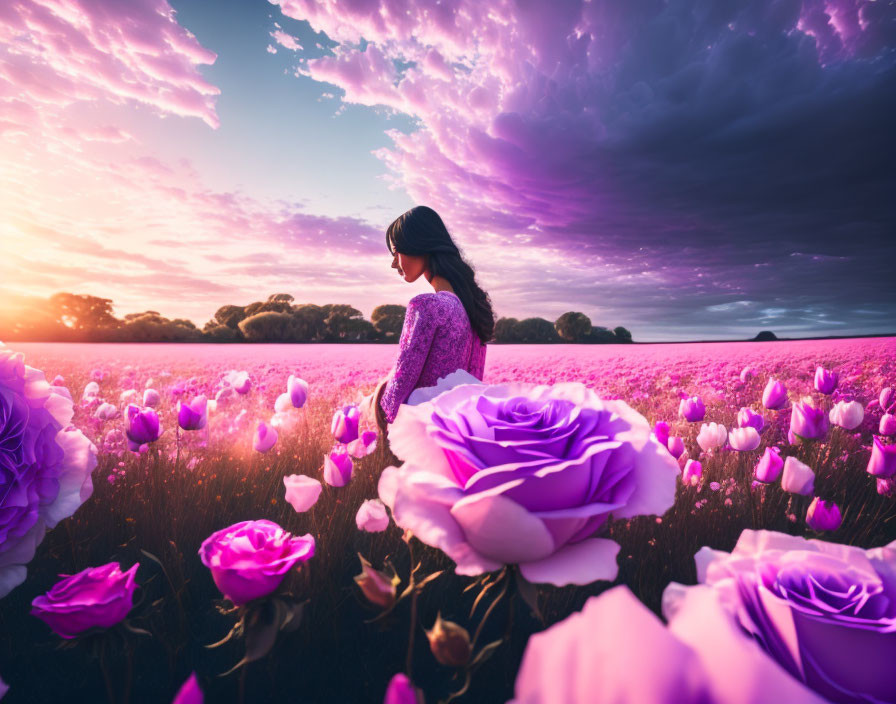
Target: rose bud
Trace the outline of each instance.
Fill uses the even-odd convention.
[[[696,422],[702,420],[705,416],[705,405],[698,395],[693,397],[685,398],[680,401],[679,410],[679,415],[684,418],[689,422]]]
[[[815,389],[826,395],[832,394],[838,384],[838,376],[836,372],[833,372],[818,366],[815,374],[814,381]]]
[[[842,519],[841,513],[839,507],[834,503],[826,500],[822,501],[819,497],[815,497],[808,508],[806,516],[807,525],[813,530],[818,531],[834,531],[841,525]]]
[[[396,598],[397,588],[401,580],[395,573],[391,577],[384,572],[374,569],[370,563],[358,552],[363,572],[353,577],[368,601],[385,609],[391,607]]]
[[[747,407],[742,407],[737,414],[737,423],[738,427],[754,427],[759,432],[761,432],[765,423],[763,416],[755,412],[751,409]]]
[[[774,379],[770,379],[767,384],[763,392],[762,402],[765,407],[772,410],[777,410],[783,408],[787,402],[787,390],[783,383]]]
[[[884,445],[879,436],[874,436],[872,449],[866,471],[870,474],[879,477],[890,477],[896,474],[896,444]]]
[[[784,464],[784,460],[780,456],[776,448],[770,447],[766,447],[765,451],[754,469],[754,475],[757,480],[764,483],[773,483],[780,475]]]
[[[882,415],[879,427],[879,431],[881,435],[896,435],[896,415],[895,415],[889,413]]]
[[[440,664],[452,667],[461,667],[468,663],[472,651],[469,634],[467,630],[458,624],[450,621],[443,620],[439,612],[436,622],[431,630],[426,631],[432,653]]]
[[[864,410],[861,403],[854,401],[838,401],[831,409],[829,413],[829,419],[832,424],[848,430],[854,429],[860,425],[864,418]]]

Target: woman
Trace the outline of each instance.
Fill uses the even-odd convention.
[[[488,294],[477,285],[472,268],[464,261],[439,215],[429,207],[418,206],[406,212],[389,225],[386,234],[387,247],[393,256],[392,266],[405,281],[412,283],[423,275],[435,291],[418,294],[409,300],[399,343],[398,357],[390,373],[366,400],[373,405],[377,424],[384,434],[388,423],[393,422],[401,404],[406,402],[414,389],[436,386],[437,381],[458,370],[463,370],[481,381],[483,377],[486,345],[493,337],[495,320]]]

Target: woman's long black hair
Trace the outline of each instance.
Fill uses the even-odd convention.
[[[443,277],[449,282],[465,308],[473,330],[483,344],[490,342],[494,335],[495,320],[490,298],[476,283],[473,269],[463,258],[439,215],[432,209],[426,206],[416,206],[401,215],[390,224],[386,232],[386,244],[391,254],[398,253],[415,256],[429,255],[429,268],[433,275]]]

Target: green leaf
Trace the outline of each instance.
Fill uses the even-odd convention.
[[[544,619],[538,607],[537,598],[537,589],[535,585],[524,578],[517,569],[515,572],[518,591],[520,595],[532,611],[536,618],[543,623]]]
[[[471,668],[476,667],[485,662],[504,641],[503,638],[487,644],[482,647],[470,663]]]

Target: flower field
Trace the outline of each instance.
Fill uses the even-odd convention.
[[[382,345],[9,344],[0,354],[0,682],[2,702],[391,702],[574,702],[584,687],[614,701],[663,701],[677,692],[688,701],[896,701],[896,687],[873,675],[896,655],[896,543],[896,469],[896,338],[821,341],[652,345],[490,345],[483,384],[462,384],[400,411],[386,441],[357,409],[394,362],[395,347]],[[737,654],[738,674],[723,680],[713,674],[733,666],[718,654]],[[842,637],[852,653],[839,659],[824,649]],[[634,677],[632,659],[644,652],[649,663]]]

